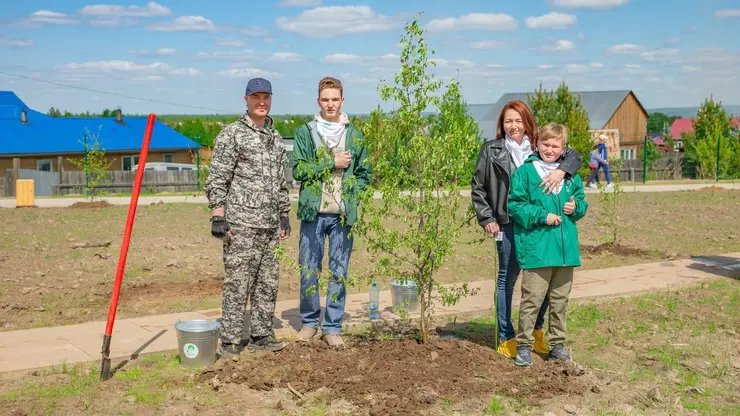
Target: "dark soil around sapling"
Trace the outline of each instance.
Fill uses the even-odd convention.
[[[531,368],[521,369],[514,366],[513,362],[499,355],[492,349],[464,340],[432,340],[426,345],[408,339],[391,341],[369,341],[349,342],[344,350],[334,350],[319,342],[307,344],[292,344],[279,353],[250,353],[245,351],[238,362],[219,360],[213,367],[199,374],[199,380],[216,388],[231,383],[245,385],[254,390],[269,390],[275,388],[291,388],[301,395],[323,389],[328,393],[327,399],[344,399],[377,415],[409,415],[440,400],[457,401],[500,394],[535,402],[558,396],[582,394],[591,388],[581,371],[569,363],[548,362],[537,359]]]
[[[77,202],[69,206],[71,208],[106,208],[114,206],[106,201],[94,201],[92,202]]]

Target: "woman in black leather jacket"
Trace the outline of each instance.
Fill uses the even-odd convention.
[[[534,117],[528,106],[523,101],[511,101],[504,106],[497,123],[496,139],[488,141],[481,147],[472,181],[472,202],[476,211],[478,223],[487,233],[496,237],[499,265],[496,287],[496,303],[498,327],[497,350],[501,354],[511,358],[516,357],[517,352],[514,328],[511,321],[511,308],[514,286],[520,271],[517,261],[513,230],[513,224],[509,218],[507,206],[511,174],[537,149],[537,129]],[[548,192],[565,177],[574,175],[581,166],[581,157],[575,150],[568,148],[561,157],[559,169],[546,176],[541,185]],[[547,354],[549,350],[542,329],[545,314],[549,302],[545,299],[539,313],[535,328],[534,336],[535,340],[534,349],[537,353]]]

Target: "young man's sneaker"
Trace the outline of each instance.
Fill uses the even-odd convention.
[[[528,347],[520,347],[518,351],[515,361],[515,365],[519,367],[528,367],[532,365],[531,354],[531,349]]]
[[[556,344],[552,349],[549,354],[548,360],[552,360],[569,361],[570,357],[567,353],[563,345],[564,344]]]
[[[276,340],[271,336],[267,336],[263,337],[252,337],[247,347],[248,349],[253,350],[265,350],[275,352],[282,350],[285,346],[285,344]]]
[[[297,336],[297,342],[308,342],[312,340],[316,337],[318,333],[318,329],[313,327],[304,326],[299,332]]]
[[[240,345],[238,344],[225,343],[221,343],[220,347],[219,352],[222,358],[227,359],[231,359],[235,357],[239,357],[241,353],[242,349]]]
[[[329,347],[340,349],[344,348],[344,343],[341,336],[339,334],[335,333],[326,333],[323,337],[324,341],[327,343]]]

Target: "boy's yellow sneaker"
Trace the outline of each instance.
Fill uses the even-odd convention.
[[[509,358],[515,358],[517,355],[517,341],[513,338],[503,342],[498,346],[497,351],[500,354]]]
[[[545,336],[543,330],[540,329],[533,332],[534,338],[534,343],[533,347],[534,351],[540,354],[549,354],[549,348],[547,343],[545,340]]]

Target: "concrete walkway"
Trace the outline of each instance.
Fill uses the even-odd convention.
[[[681,260],[576,272],[572,298],[581,299],[618,296],[691,285],[720,276],[740,277],[740,252],[694,260]],[[105,322],[91,322],[77,325],[12,331],[0,333],[0,372],[26,370],[65,363],[99,361]],[[116,320],[112,340],[111,359],[132,359],[140,354],[178,350],[178,345],[174,324],[179,320],[206,319],[218,319],[221,315],[221,310],[210,310]],[[450,307],[435,306],[436,315],[449,315],[488,310],[492,307],[494,288],[492,280],[470,283],[471,288],[481,288],[476,296],[465,298],[457,305]],[[278,338],[291,339],[301,327],[297,300],[281,300],[277,305],[274,324]],[[346,306],[346,327],[367,323],[367,294],[348,295]],[[392,320],[398,318],[391,310],[390,292],[386,291],[380,293],[382,319]],[[514,301],[518,305],[520,291],[517,284]]]
[[[690,191],[710,187],[720,187],[725,189],[740,190],[740,183],[703,183],[699,184],[676,184],[654,185],[623,185],[623,192],[661,192]],[[140,196],[138,201],[137,206],[144,206],[162,202],[165,203],[185,203],[208,204],[206,196],[182,195],[175,196]],[[83,198],[35,198],[35,205],[40,208],[58,208],[67,207],[79,202],[88,202]],[[124,197],[105,197],[100,199],[114,205],[129,205],[131,198],[128,196]],[[5,198],[0,200],[0,208],[15,208],[15,198]],[[293,202],[298,200],[298,193],[291,190],[290,198]],[[461,192],[464,197],[469,198],[471,193],[468,189]],[[597,193],[600,191],[593,189],[586,189],[586,193]],[[375,199],[381,199],[381,194],[376,192]]]

